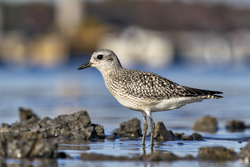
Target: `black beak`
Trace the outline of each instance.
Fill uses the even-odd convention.
[[[77,68],[79,69],[76,70],[81,70],[86,68],[91,67],[92,63],[90,61],[84,64]]]

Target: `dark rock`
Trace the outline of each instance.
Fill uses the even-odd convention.
[[[231,160],[235,160],[236,156],[236,154],[233,150],[229,149],[219,146],[216,146],[214,147],[204,147],[200,148],[198,154],[198,158],[201,160],[210,160],[214,161]]]
[[[47,127],[49,124],[51,120],[51,118],[47,117],[44,118],[37,123],[42,127]]]
[[[92,126],[96,127],[94,129],[96,133],[98,139],[103,139],[107,136],[104,134],[104,127],[101,125],[96,124],[92,124]]]
[[[56,143],[52,143],[44,139],[39,139],[41,140],[37,140],[33,145],[32,148],[29,152],[28,156],[31,157],[41,157],[46,158],[44,157],[49,158],[57,158],[57,145]]]
[[[238,153],[238,157],[244,159],[245,157],[250,158],[250,140],[249,140],[246,146],[242,148],[239,154]]]
[[[195,132],[195,133],[192,134],[193,139],[199,141],[203,141],[204,140],[202,136],[203,135],[199,135],[201,134]]]
[[[174,134],[178,140],[181,140],[185,138],[186,136],[186,134],[184,133],[174,133]]]
[[[204,140],[202,136],[203,135],[199,135],[201,134],[194,132],[196,133],[194,133],[191,135],[187,136],[181,139],[185,140],[194,141],[192,140],[203,141]]]
[[[39,133],[40,131],[44,136],[44,137],[48,138],[46,137],[57,137],[61,135],[61,128],[63,132],[64,131],[63,126],[62,124],[57,124],[59,125],[54,124],[56,125],[46,126],[48,127],[43,127],[39,129]],[[68,136],[67,134],[66,136]]]
[[[21,107],[19,109],[19,115],[20,121],[25,121],[33,117],[37,117],[34,113],[33,115],[33,111],[30,109],[25,109]]]
[[[27,132],[29,133],[18,134],[14,134],[0,133],[0,156],[6,157],[17,158],[33,158],[37,157],[50,158],[56,158],[58,153],[57,150],[57,144],[56,142],[52,142],[48,140],[43,139],[43,136],[34,132]]]
[[[242,130],[246,128],[246,126],[244,122],[243,121],[235,120],[231,120],[229,121],[228,121],[226,125],[226,129],[230,130],[228,131],[233,131]]]
[[[90,118],[87,111],[80,111],[70,115],[61,115],[53,119],[47,117],[42,120],[32,113],[31,115],[31,110],[25,111],[24,109],[20,109],[21,113],[25,115],[24,113],[29,113],[22,120],[21,122],[17,122],[10,125],[6,124],[2,124],[0,128],[0,132],[9,132],[7,133],[0,133],[0,156],[6,157],[17,158],[33,158],[38,157],[49,158],[66,157],[58,154],[57,149],[58,148],[56,138],[50,138],[44,139],[44,137],[58,136],[65,137],[73,139],[82,139],[86,140],[93,139],[103,139],[106,137],[104,133],[104,129],[102,125],[91,124]],[[33,115],[30,117],[28,116]]]
[[[164,122],[158,122],[156,126],[155,127],[154,139],[156,139],[158,141],[175,141],[176,139],[176,138],[172,131],[171,130],[167,130],[164,124],[162,123]]]
[[[95,136],[96,132],[94,131],[94,127],[93,126],[91,127],[82,128],[74,129],[67,129],[69,130],[64,132],[66,133],[61,134],[66,136],[69,137],[70,137],[74,139],[78,139],[89,140],[98,139],[96,135]]]
[[[9,127],[9,132],[15,133],[19,133],[27,131],[37,131],[40,127],[38,123],[40,120],[40,118],[36,117],[31,117],[30,119],[23,121],[22,120],[19,124],[18,122],[11,124],[10,129]]]
[[[178,139],[179,140],[185,140],[194,141],[192,140],[203,141],[204,140],[202,136],[203,135],[199,135],[201,134],[194,132],[196,133],[192,133],[194,134],[188,136],[184,133],[174,133],[174,134]]]
[[[130,137],[132,138],[141,137],[142,135],[141,123],[139,119],[135,118],[134,118],[132,119],[131,119],[120,124],[120,128],[115,130],[114,129],[114,134],[120,137]]]
[[[113,130],[113,134],[116,136],[118,136],[118,135],[120,128],[115,128],[117,129]]]
[[[21,133],[31,131],[41,133],[46,137],[56,137],[60,136],[69,137],[76,139],[82,139],[86,140],[93,139],[103,139],[106,137],[104,133],[104,129],[102,125],[92,124],[91,123],[90,118],[87,112],[88,111],[80,111],[69,115],[60,115],[57,117],[53,119],[46,117],[42,120],[33,114],[31,118],[18,122],[11,124],[10,126],[6,124],[2,124],[0,128],[1,133],[2,132],[9,132],[18,134]],[[21,113],[25,113],[25,109],[20,109]],[[27,113],[31,113],[31,110],[28,110]]]
[[[190,136],[187,136],[181,140],[193,141],[194,139],[192,135],[188,135]]]
[[[47,124],[50,125],[56,125],[61,124],[66,125],[67,123],[67,126],[73,129],[75,127],[81,127],[86,128],[91,126],[91,123],[90,118],[87,112],[88,111],[81,111],[68,115],[60,115],[57,117],[53,119],[47,121]]]
[[[45,118],[39,122],[41,126],[45,125],[39,129],[39,132],[43,133],[45,137],[54,137],[61,136],[70,137],[74,139],[81,139],[85,140],[94,139],[104,139],[105,137],[103,125],[91,124],[90,118],[87,112],[88,111],[80,111],[69,115],[61,115],[53,119]]]
[[[114,135],[110,135],[106,137],[106,139],[113,140],[115,140],[116,136]]]
[[[209,132],[213,133],[217,131],[218,127],[217,119],[215,117],[205,116],[206,117],[199,118],[195,123],[193,126],[193,129],[196,131]]]

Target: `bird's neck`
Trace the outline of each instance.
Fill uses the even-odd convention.
[[[113,66],[109,68],[107,68],[104,70],[100,71],[103,77],[105,78],[111,76],[109,75],[113,75],[120,72],[117,72],[123,68],[122,66]]]

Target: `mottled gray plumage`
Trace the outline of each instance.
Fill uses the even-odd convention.
[[[128,69],[122,68],[119,72],[115,71],[111,74],[111,78],[113,80],[111,81],[121,85],[120,89],[124,89],[125,92],[135,97],[146,99],[155,99],[159,100],[166,99],[182,97],[191,97],[196,98],[202,96],[204,97],[202,98],[221,98],[221,96],[215,95],[213,94],[220,94],[221,92],[205,90],[198,89],[181,86],[178,84],[160,76],[156,74],[148,72],[130,69]]]
[[[151,129],[152,133],[151,138],[151,145],[153,145],[154,131],[154,122],[151,115],[151,112],[164,111],[179,108],[184,105],[190,103],[202,101],[204,99],[218,99],[223,97],[215,94],[220,94],[223,92],[215,91],[205,90],[193,88],[182,86],[165,78],[153,73],[137,70],[131,69],[127,69],[123,68],[118,58],[115,53],[110,50],[106,49],[102,49],[93,53],[90,61],[80,66],[77,70],[83,69],[89,67],[95,67],[102,73],[104,80],[106,86],[110,92],[122,105],[126,107],[134,110],[141,111],[143,115],[144,124],[143,137],[143,146],[145,143],[145,139],[148,126],[147,125],[146,115],[148,115],[151,123]]]

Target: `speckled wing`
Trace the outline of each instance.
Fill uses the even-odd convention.
[[[129,72],[123,71],[127,74],[123,75],[125,78],[123,84],[124,82],[124,90],[126,90],[128,94],[139,98],[150,99],[158,99],[156,100],[166,99],[174,97],[183,97],[185,93],[185,90],[176,83],[173,82],[156,74],[153,73],[136,70],[129,70]]]
[[[184,97],[189,97],[210,98],[220,98],[223,96],[218,96],[213,94],[219,94],[223,92],[204,90],[193,88],[182,86],[169,80],[158,75],[153,73],[136,70],[129,70],[129,72],[124,71],[125,74],[123,76],[125,77],[123,82],[124,88],[127,92],[126,93],[139,98],[150,99],[157,99],[157,100],[173,98]]]

